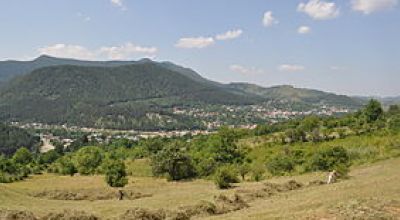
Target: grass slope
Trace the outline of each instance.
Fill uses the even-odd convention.
[[[28,195],[45,190],[74,190],[91,189],[99,191],[107,189],[102,176],[87,177],[82,176],[68,177],[47,175],[35,176],[25,181],[9,184],[0,184],[0,209],[29,210],[37,215],[42,216],[50,212],[60,212],[66,209],[80,210],[92,213],[105,219],[119,216],[127,210],[136,207],[142,207],[152,209],[175,209],[181,206],[197,204],[201,200],[211,201],[217,194],[232,194],[238,190],[247,190],[256,189],[263,185],[263,181],[259,183],[247,182],[238,184],[235,188],[224,191],[217,190],[212,183],[204,180],[189,182],[168,182],[164,180],[147,177],[138,177],[130,178],[127,189],[153,195],[142,199],[127,201],[108,200],[102,201],[64,201],[39,199]],[[358,205],[364,207],[364,202],[377,204],[384,203],[400,198],[400,190],[398,170],[400,163],[400,158],[382,161],[368,166],[356,167],[350,174],[350,179],[331,185],[309,187],[276,195],[271,197],[257,199],[249,203],[250,207],[226,214],[215,216],[203,216],[204,219],[310,219],[340,219],[345,218],[339,213],[346,214],[344,207],[352,207],[356,213]],[[325,173],[313,173],[301,176],[274,178],[267,182],[283,183],[290,179],[294,179],[299,182],[306,183],[313,180],[325,179]],[[386,210],[393,215],[400,217],[400,205]]]

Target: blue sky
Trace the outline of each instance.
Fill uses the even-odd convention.
[[[200,0],[35,0],[0,0],[0,60],[14,59],[21,60],[29,60],[41,54],[92,60],[134,60],[147,57],[160,61],[171,61],[194,69],[207,78],[222,82],[236,82],[243,81],[266,86],[289,84],[299,87],[313,88],[342,94],[391,96],[400,95],[400,0]]]

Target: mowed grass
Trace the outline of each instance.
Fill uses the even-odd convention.
[[[199,180],[184,182],[167,182],[166,180],[149,177],[131,177],[126,188],[142,193],[151,194],[153,196],[129,201],[108,200],[100,201],[69,201],[51,200],[32,197],[31,194],[47,190],[63,190],[96,189],[100,191],[108,189],[102,176],[79,176],[69,177],[46,174],[33,177],[21,182],[9,184],[0,184],[0,209],[25,210],[32,211],[35,215],[42,216],[50,212],[60,212],[66,209],[80,210],[100,216],[104,219],[117,217],[129,209],[136,207],[142,207],[152,209],[163,209],[172,210],[182,206],[197,204],[200,200],[212,201],[215,196],[221,194],[230,194],[241,189],[256,189],[262,186],[262,182],[258,183],[250,182],[240,183],[230,190],[217,190],[212,182],[204,180]],[[350,175],[350,179],[331,185],[308,187],[276,195],[266,198],[260,198],[250,202],[248,208],[222,215],[200,217],[207,219],[301,219],[310,218],[315,219],[328,218],[336,218],[331,209],[341,204],[351,203],[358,200],[375,198],[381,201],[400,200],[400,158],[377,162],[373,164],[354,168]],[[314,180],[325,180],[326,173],[312,173],[299,176],[275,178],[265,181],[280,183],[293,179],[304,184]]]

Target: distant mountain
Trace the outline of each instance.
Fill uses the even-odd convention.
[[[175,120],[178,124],[183,123],[182,128],[187,124],[191,127],[189,119],[176,118],[163,110],[168,107],[190,105],[228,104],[233,105],[245,105],[260,102],[261,98],[253,95],[241,94],[236,94],[227,89],[205,82],[193,79],[197,75],[186,76],[180,72],[170,70],[171,64],[168,64],[169,68],[154,62],[141,62],[130,65],[111,67],[65,66],[58,66],[46,67],[35,70],[31,73],[17,77],[0,89],[0,120],[15,121],[40,122],[55,124],[66,123],[85,126],[105,127],[140,128],[156,129],[159,114],[166,114],[171,122]],[[149,119],[149,113],[153,119]]]
[[[145,58],[138,61],[86,61],[71,59],[58,58],[45,55],[43,55],[31,61],[0,61],[0,84],[13,78],[22,75],[27,74],[37,69],[45,67],[64,65],[84,66],[93,67],[114,67],[126,65],[133,65],[138,64],[151,63],[159,65],[163,67],[172,71],[177,72],[194,80],[202,82],[214,83],[210,81],[205,79],[197,73],[191,69],[179,66],[174,64],[170,62],[155,62],[149,59]]]
[[[371,100],[369,99],[374,99],[380,101],[383,105],[387,107],[391,105],[400,105],[400,96],[387,97],[383,97],[363,96],[357,96],[354,98],[360,99],[366,101]]]
[[[269,100],[278,100],[296,103],[302,103],[310,105],[319,104],[324,105],[337,106],[351,108],[358,108],[362,106],[364,102],[361,100],[356,98],[352,98],[344,95],[338,95],[321,91],[309,89],[297,88],[287,85],[265,88],[257,85],[245,83],[232,83],[228,85],[231,89],[236,89],[248,94],[258,95]]]
[[[205,109],[210,108],[216,111],[214,105],[236,105],[263,104],[268,103],[274,107],[293,109],[308,109],[323,105],[327,105],[355,109],[361,107],[365,100],[315,90],[296,88],[289,86],[279,86],[268,88],[246,83],[239,83],[223,84],[206,79],[191,69],[176,65],[170,62],[155,62],[149,59],[144,59],[137,61],[86,61],[42,56],[32,61],[0,61],[0,121],[41,122],[51,124],[67,124],[80,126],[146,130],[169,129],[198,128],[204,126],[204,122],[193,116],[173,114],[172,109],[176,107],[199,107]]]

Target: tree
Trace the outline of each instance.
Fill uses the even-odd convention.
[[[267,167],[271,174],[276,175],[284,175],[285,173],[289,173],[293,171],[295,166],[295,162],[293,157],[289,155],[289,156],[283,153],[281,153],[272,157],[267,163]]]
[[[309,132],[313,131],[315,129],[319,128],[320,124],[320,119],[316,116],[309,116],[305,118],[301,121],[300,127],[301,131],[302,130]]]
[[[13,156],[13,161],[18,164],[25,165],[31,163],[33,159],[33,157],[31,153],[27,148],[23,147],[19,149],[18,149]]]
[[[98,147],[84,147],[77,151],[76,155],[74,157],[74,163],[77,169],[80,174],[85,175],[95,174],[97,168],[101,165],[103,158],[103,154],[104,154],[103,150]]]
[[[221,166],[216,172],[214,176],[214,182],[219,189],[225,189],[230,188],[232,183],[236,183],[239,182],[238,177],[237,179],[237,174],[235,170],[232,166]]]
[[[366,117],[367,122],[370,123],[375,121],[379,119],[383,114],[383,109],[380,102],[376,101],[378,100],[371,99],[367,105],[364,110],[364,114]]]
[[[187,152],[186,143],[181,141],[174,141],[166,146],[160,151],[152,157],[152,161],[151,161],[153,173],[155,175],[160,175],[167,174],[169,179],[174,181],[179,180],[191,178],[195,176],[195,169],[192,163],[192,159]]]
[[[71,155],[66,155],[60,158],[55,162],[56,166],[56,171],[54,171],[63,175],[68,175],[72,176],[78,171],[73,163]]]
[[[39,164],[48,164],[52,163],[58,159],[61,155],[55,150],[51,150],[47,152],[40,155],[39,158]]]
[[[315,171],[331,171],[340,167],[342,169],[345,167],[349,167],[350,165],[350,158],[346,149],[340,146],[335,146],[333,147],[324,147],[318,150],[311,159],[310,163],[311,165],[311,169]]]
[[[124,162],[120,160],[110,160],[112,161],[107,161],[105,167],[105,179],[108,185],[112,187],[124,187],[128,182],[126,171],[126,168]]]

